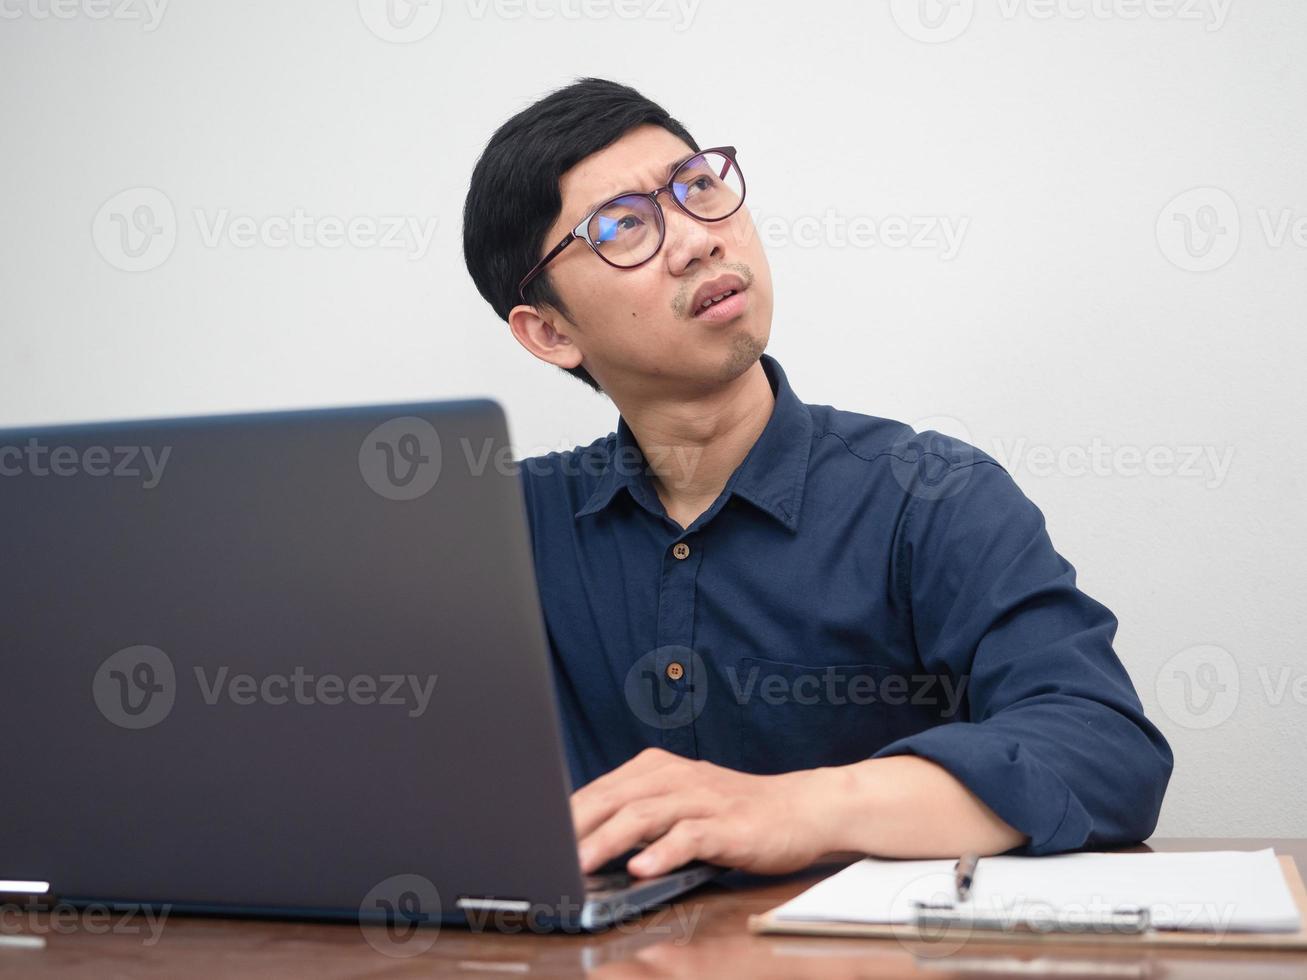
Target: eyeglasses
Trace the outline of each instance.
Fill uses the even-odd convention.
[[[519,295],[525,304],[525,287],[574,240],[584,240],[593,252],[610,265],[622,269],[633,269],[651,260],[661,248],[665,238],[665,217],[657,196],[669,191],[677,207],[691,217],[704,222],[722,221],[739,211],[745,196],[745,183],[736,159],[736,147],[726,146],[702,150],[672,166],[667,184],[648,193],[626,192],[609,199],[594,209],[523,278],[519,286]]]

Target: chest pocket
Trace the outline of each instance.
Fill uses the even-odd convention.
[[[870,758],[876,751],[911,728],[912,684],[899,668],[878,664],[834,665],[826,666],[744,658],[730,680],[736,716],[736,768],[756,774],[772,774],[821,766],[844,765]]]

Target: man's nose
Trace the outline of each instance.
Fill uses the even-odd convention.
[[[713,224],[700,221],[686,214],[669,202],[664,208],[666,231],[667,262],[672,272],[679,273],[695,258],[708,258],[721,252],[722,246]]]

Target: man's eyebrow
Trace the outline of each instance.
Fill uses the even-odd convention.
[[[695,158],[701,151],[697,151],[691,155],[679,157],[667,165],[664,174],[664,181],[668,181],[679,167],[684,163]],[[638,193],[629,190],[608,195],[593,202],[584,209],[584,213],[588,214],[603,204],[617,196],[629,193]]]

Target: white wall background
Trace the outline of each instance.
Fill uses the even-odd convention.
[[[470,168],[495,126],[533,99],[583,73],[619,78],[661,102],[704,142],[738,145],[759,230],[768,237],[777,301],[770,347],[804,400],[910,421],[929,419],[1000,458],[1046,514],[1054,542],[1121,622],[1117,648],[1178,756],[1159,833],[1307,836],[1302,756],[1307,733],[1304,386],[1307,271],[1307,5],[1294,0],[930,0],[798,5],[770,0],[445,0],[392,8],[410,27],[388,26],[384,0],[237,2],[233,0],[0,0],[0,425],[492,394],[507,406],[518,456],[586,443],[616,425],[612,403],[526,354],[478,297],[460,259],[460,212]],[[407,230],[398,249],[366,242],[367,222],[397,218],[435,231],[427,245]],[[281,246],[277,222],[298,212],[319,237]],[[330,246],[333,222],[354,224],[356,243]]]

